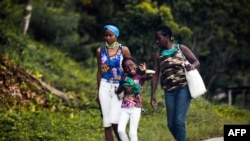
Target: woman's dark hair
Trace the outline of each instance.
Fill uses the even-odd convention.
[[[163,26],[159,26],[158,29],[157,27],[155,31],[157,32],[160,31],[163,36],[169,36],[170,40],[172,37],[172,33],[171,29],[167,26],[165,25],[161,25]]]

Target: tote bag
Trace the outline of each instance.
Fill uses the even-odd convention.
[[[186,78],[188,85],[191,95],[192,98],[196,98],[206,93],[207,91],[206,87],[205,86],[204,82],[198,70],[196,69],[188,71],[187,71],[185,67],[184,67]],[[184,63],[189,63],[188,60],[187,60],[182,52],[182,51],[179,46],[178,44],[178,48],[179,48],[181,52],[183,57]]]
[[[206,91],[207,91],[203,80],[198,70],[196,69],[190,71],[186,71],[186,68],[185,71],[186,78],[188,85],[192,98],[196,98],[206,93]]]

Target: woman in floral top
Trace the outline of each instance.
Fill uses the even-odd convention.
[[[121,63],[124,57],[131,57],[130,52],[128,47],[120,44],[117,40],[119,36],[120,31],[119,31],[118,27],[112,24],[108,24],[104,26],[104,31],[105,45],[98,47],[96,51],[97,65],[98,70],[97,73],[97,84],[98,92],[97,101],[100,107],[103,120],[103,124],[105,136],[105,141],[114,141],[113,133],[112,130],[113,130],[116,136],[118,141],[120,140],[117,130],[117,125],[120,115],[121,107],[118,107],[121,103],[114,91],[115,87],[118,87],[120,80],[124,73],[122,68]]]

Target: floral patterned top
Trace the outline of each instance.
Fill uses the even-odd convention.
[[[109,56],[107,51],[105,47],[101,47],[100,57],[101,59],[101,77],[109,82],[115,83],[119,83],[120,80],[122,75],[124,74],[124,72],[121,65],[123,58],[122,49],[122,45],[119,45],[119,46],[115,55],[113,56]]]

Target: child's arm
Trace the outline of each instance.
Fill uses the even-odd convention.
[[[129,86],[125,86],[121,85],[124,83],[120,84],[118,88],[115,89],[115,93],[118,94],[119,94],[124,91],[124,94],[133,94],[133,88]]]
[[[143,82],[148,80],[152,80],[151,79],[153,76],[153,74],[146,74],[141,76],[141,81]]]
[[[126,76],[123,76],[120,82],[119,81],[119,85],[118,88],[115,88],[115,92],[116,94],[120,94],[124,89],[123,83],[124,85],[126,78]]]
[[[119,85],[119,87],[115,89],[115,92],[116,94],[120,94],[123,90],[123,86],[121,85]]]

